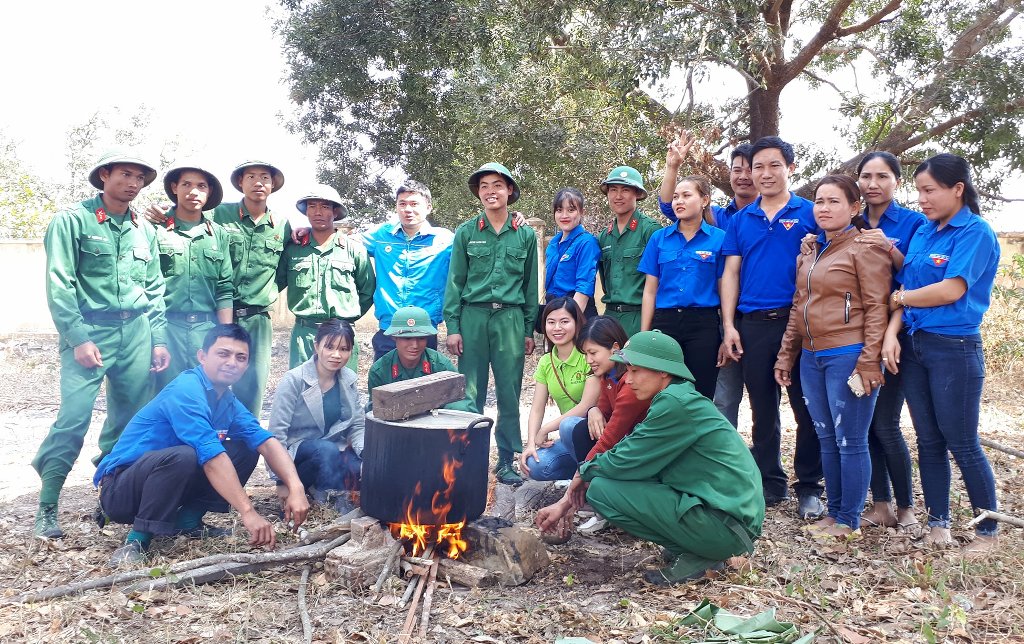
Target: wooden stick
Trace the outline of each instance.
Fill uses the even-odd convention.
[[[408,603],[421,577],[417,576],[409,579],[403,596],[397,605],[400,609],[405,607]]]
[[[388,556],[386,559],[384,567],[372,588],[373,600],[375,602],[379,599],[384,583],[394,569],[398,561],[399,555],[402,551],[404,547],[401,541],[394,541],[391,546]]]
[[[424,566],[429,566],[433,564],[434,560],[430,558],[419,557],[415,556],[406,555],[402,557],[403,562],[404,561],[412,564],[416,564]]]
[[[988,519],[992,519],[996,521],[1003,522],[1016,527],[1024,528],[1024,520],[998,512],[990,510],[983,510],[980,514],[968,523],[966,527],[972,527],[984,520]]]
[[[304,644],[311,644],[313,632],[313,627],[306,603],[306,592],[310,571],[310,567],[307,563],[303,568],[300,580],[298,592],[298,608],[303,629],[303,640]]]
[[[426,583],[427,587],[423,600],[423,604],[420,628],[419,634],[420,638],[426,638],[433,593],[436,585],[436,581],[439,565],[436,560],[435,563],[431,566],[429,576]]]
[[[986,438],[980,438],[980,443],[984,446],[1015,456],[1019,458],[1024,458],[1024,451],[1019,450],[1012,448],[1006,447],[996,442]]]
[[[427,575],[422,575],[418,577],[418,582],[412,597],[404,624],[398,640],[399,644],[407,644],[411,641],[412,631],[420,598],[426,584]],[[433,545],[425,552],[429,557],[432,553]]]
[[[0,600],[0,603],[13,603],[34,602],[57,598],[99,588],[109,588],[117,585],[144,580],[155,588],[184,583],[204,583],[221,578],[229,574],[233,575],[264,567],[297,561],[323,558],[330,550],[347,542],[351,535],[345,534],[327,542],[318,542],[314,544],[289,548],[271,552],[253,553],[225,553],[177,563],[162,570],[163,577],[156,579],[151,578],[154,567],[114,574],[99,578],[50,588],[32,593],[24,593]],[[182,583],[167,584],[168,579],[174,579]]]

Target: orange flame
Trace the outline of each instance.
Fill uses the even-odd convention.
[[[391,532],[394,538],[408,540],[412,545],[414,557],[425,551],[428,543],[432,542],[438,546],[448,545],[445,554],[450,558],[455,559],[469,547],[461,534],[465,524],[464,520],[454,523],[443,523],[452,507],[452,497],[456,480],[456,472],[462,465],[462,461],[449,455],[445,455],[442,466],[442,476],[446,487],[434,493],[430,505],[432,516],[441,519],[441,524],[423,524],[418,511],[414,513],[414,505],[422,490],[421,482],[417,482],[412,495],[407,503],[405,522],[389,524]],[[448,429],[449,440],[453,444],[468,444],[468,432]]]

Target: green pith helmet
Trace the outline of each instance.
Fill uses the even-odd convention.
[[[682,349],[676,340],[660,331],[649,331],[639,332],[631,337],[623,348],[612,355],[612,361],[627,365],[665,372],[671,375],[694,381],[694,377],[684,362]]]
[[[90,172],[89,181],[92,186],[99,190],[103,190],[104,186],[99,176],[100,169],[116,164],[131,164],[139,166],[145,170],[144,177],[144,187],[149,185],[156,179],[157,171],[151,164],[141,159],[140,155],[131,150],[115,148],[106,151],[102,154]]]
[[[334,217],[335,221],[339,220],[347,216],[348,212],[347,207],[342,204],[340,194],[332,187],[325,184],[316,184],[307,194],[299,199],[296,203],[296,207],[301,213],[305,215],[307,210],[306,204],[307,200],[317,199],[329,202],[334,205]]]
[[[258,166],[267,168],[271,171],[272,179],[272,193],[280,189],[284,184],[284,176],[280,169],[273,165],[264,161],[256,160],[247,160],[238,165],[231,173],[230,178],[232,185],[240,192],[242,191],[241,186],[241,177],[243,172],[246,168]]]
[[[520,198],[520,190],[516,181],[509,170],[502,164],[495,162],[489,162],[482,166],[469,177],[468,184],[471,191],[479,200],[479,182],[481,177],[487,174],[495,173],[504,177],[511,185],[512,191],[508,200],[508,205],[512,204]]]
[[[648,195],[643,183],[643,179],[639,171],[632,167],[628,166],[618,166],[610,171],[606,179],[601,183],[600,188],[603,193],[607,194],[609,185],[617,184],[629,186],[635,188],[639,193],[638,200],[646,199]]]
[[[184,171],[189,170],[197,171],[205,175],[209,186],[209,192],[203,210],[209,211],[217,207],[223,201],[223,190],[222,185],[213,173],[196,164],[184,164],[171,169],[165,175],[163,183],[164,183],[165,192],[172,202],[177,206],[177,198],[172,189],[172,184],[177,182]]]
[[[432,324],[428,313],[423,308],[412,306],[398,308],[394,313],[388,328],[383,335],[402,337],[425,337],[437,334],[437,330]]]

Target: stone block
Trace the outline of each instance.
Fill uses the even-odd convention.
[[[391,544],[395,541],[388,530],[380,525],[379,521],[371,517],[361,517],[352,520],[351,527],[352,538],[346,543],[332,550],[327,554],[324,564],[325,570],[331,579],[339,580],[351,587],[361,586],[366,587],[373,585],[381,571],[391,550]]]
[[[535,530],[514,525],[509,521],[496,517],[483,517],[467,525],[463,532],[463,537],[467,542],[468,548],[461,558],[467,564],[490,570],[499,585],[520,585],[530,580],[536,572],[549,563],[549,557],[545,546]]]

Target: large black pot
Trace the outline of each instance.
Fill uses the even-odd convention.
[[[409,523],[408,511],[411,500],[413,510],[412,523],[431,525],[475,520],[485,511],[487,492],[491,419],[477,414],[444,409],[403,421],[383,421],[367,413],[366,420],[360,493],[361,507],[366,514],[388,523]],[[440,515],[437,501],[451,503],[451,509]],[[445,480],[445,463],[454,474],[454,482]]]

